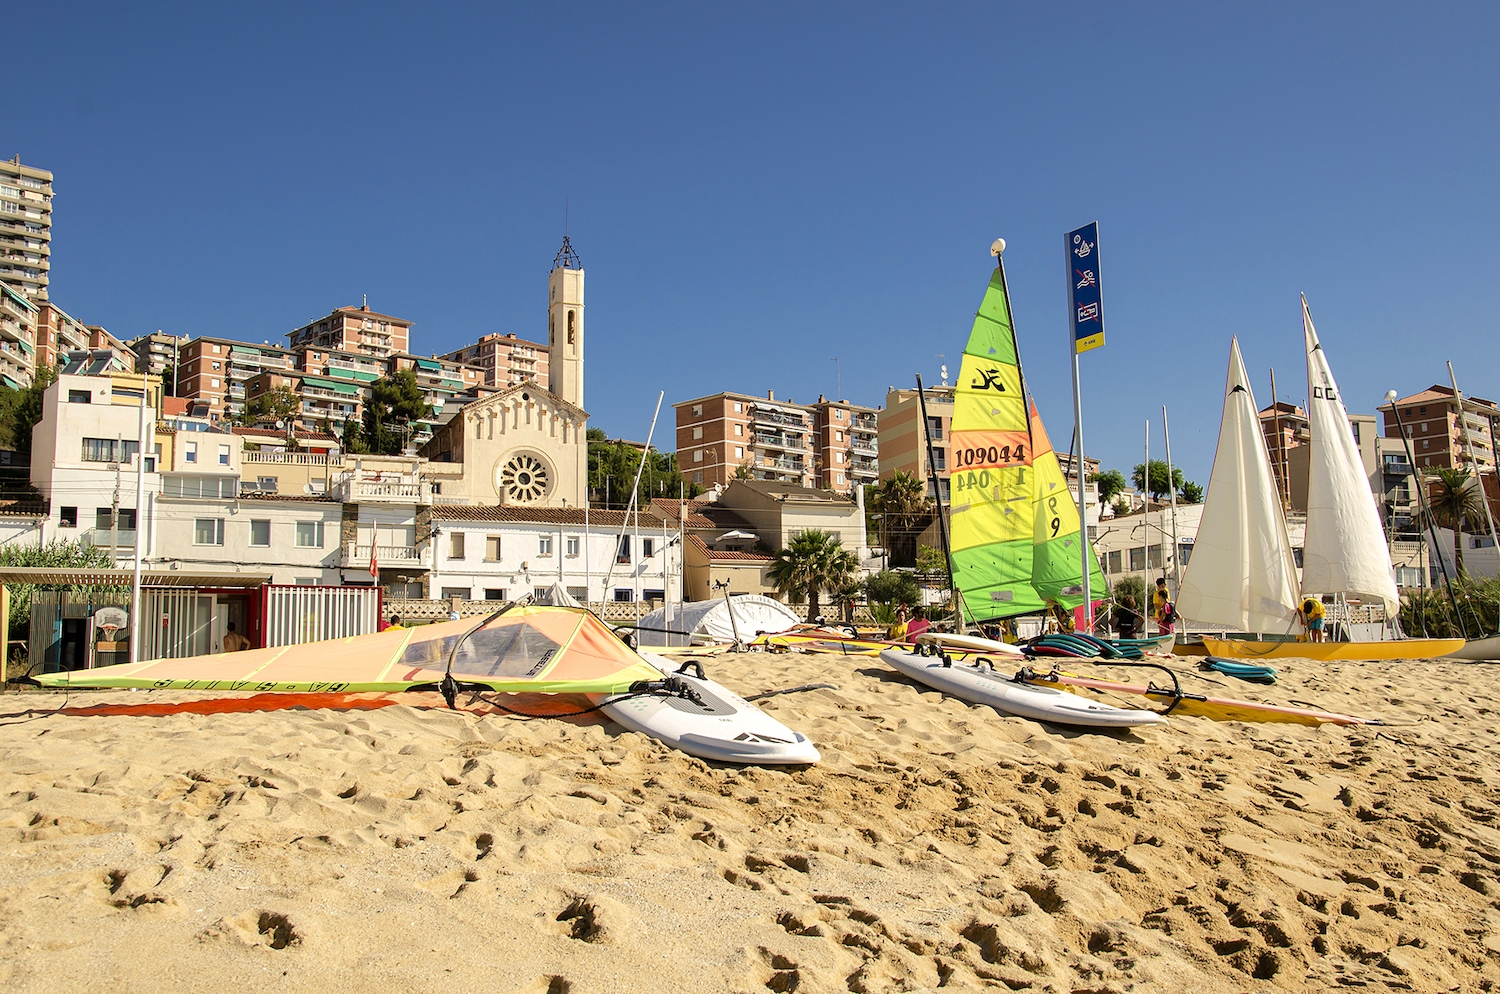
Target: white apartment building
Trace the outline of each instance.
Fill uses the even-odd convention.
[[[228,481],[230,477],[207,473],[198,478],[203,485],[196,496],[188,495],[190,474],[167,477],[185,484],[182,495],[172,495],[177,488],[166,487],[156,506],[155,527],[157,534],[155,568],[218,569],[270,575],[272,584],[340,585],[338,539],[342,510],[340,503],[310,497],[254,493],[237,495],[227,486],[212,494],[208,482]]]
[[[160,388],[158,380],[133,374],[111,376],[78,376],[64,374],[44,392],[42,417],[33,431],[31,480],[51,506],[44,537],[79,540],[97,547],[114,548],[116,562],[134,561],[136,517],[136,473],[141,434],[140,387],[120,386],[133,380],[152,392],[146,411],[146,438],[153,438],[154,414],[150,401]],[[144,459],[144,490],[148,504],[161,488],[154,450]]]
[[[644,515],[637,521],[622,511],[593,510],[586,517],[583,508],[484,507],[468,505],[435,505],[431,508],[433,557],[431,587],[434,596],[500,601],[544,594],[558,583],[574,598],[587,603],[680,600],[682,561],[675,528],[665,530],[660,519]]]

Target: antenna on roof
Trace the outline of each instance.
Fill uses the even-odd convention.
[[[362,308],[368,311],[368,301],[367,294],[362,294]]]

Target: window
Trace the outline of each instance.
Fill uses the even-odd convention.
[[[188,463],[197,463],[197,441],[189,441],[184,443],[184,461]]]
[[[218,361],[213,361],[211,365],[213,370],[217,371],[221,369],[221,363]]]
[[[835,431],[835,440],[841,442],[844,440],[844,433],[841,431]]]
[[[570,536],[566,538],[565,548],[567,557],[577,557],[580,553],[580,538],[576,536]]]
[[[1110,573],[1120,573],[1122,565],[1122,554],[1119,549],[1108,552],[1106,559],[1107,563],[1106,571]]]
[[[324,521],[297,521],[296,526],[296,546],[300,548],[324,548]]]
[[[693,482],[700,484],[703,482],[703,475],[701,471],[699,472],[695,472]]]
[[[97,508],[96,513],[95,529],[110,530],[112,523],[112,512],[111,508]]]
[[[222,546],[224,542],[224,518],[196,518],[194,525],[194,545]]]
[[[692,437],[694,440],[703,438],[703,430],[701,426],[695,426],[692,430]]]
[[[222,444],[218,448],[218,460],[220,465],[226,466],[230,465],[231,453],[230,445]]]
[[[943,438],[942,427],[942,419],[938,416],[928,416],[927,419],[928,430],[932,438],[935,440]]]
[[[1181,565],[1186,566],[1190,560],[1193,548],[1193,543],[1184,543],[1179,545],[1179,561]]]
[[[1301,547],[1293,547],[1292,549],[1294,564],[1297,568],[1303,568],[1304,549]]]
[[[844,463],[844,453],[841,451],[834,451],[834,459],[835,463]],[[944,468],[940,464],[937,468]]]
[[[743,446],[735,446],[735,457],[738,459],[742,459],[744,456],[744,450]]]
[[[219,378],[210,378],[211,387],[216,388],[220,388],[220,382]]]
[[[449,558],[454,559],[461,560],[465,558],[465,534],[461,532],[451,532],[449,546]]]
[[[319,577],[297,577],[294,581],[295,585],[302,586],[315,586],[319,584]]]
[[[125,440],[82,438],[82,461],[111,463],[128,462],[139,452],[139,442]]]
[[[734,429],[734,434],[737,436],[743,436],[744,432],[744,424],[735,424]]]
[[[1162,547],[1159,545],[1151,545],[1148,550],[1148,568],[1153,569],[1158,569],[1162,567]]]
[[[702,405],[693,405],[692,410],[692,417],[702,417]]]
[[[843,420],[844,416],[844,412],[837,408],[834,412],[835,420]]]
[[[654,555],[655,547],[655,540],[651,538],[642,538],[642,554],[643,558],[649,558]]]
[[[621,536],[619,548],[617,552],[617,564],[627,564],[631,562],[631,536]]]
[[[742,402],[734,402],[733,409],[735,413],[743,413],[743,406]]]
[[[487,601],[502,601],[506,600],[506,590],[503,588],[498,589],[490,588],[486,588],[484,592],[484,599]]]
[[[643,599],[650,601],[665,601],[665,594],[664,590],[658,589],[646,589],[642,591]]]
[[[633,590],[626,588],[616,588],[613,594],[613,600],[618,603],[628,603],[633,602]]]
[[[485,561],[492,562],[498,562],[501,558],[501,537],[492,535],[486,537],[486,548]]]
[[[68,392],[67,402],[71,404],[87,404],[91,403],[91,391],[70,389]]]
[[[934,448],[932,461],[934,469],[938,471],[946,471],[946,450],[943,448]]]
[[[703,450],[699,449],[694,451],[693,458],[694,462],[703,462]]]
[[[76,528],[78,523],[78,507],[60,507],[60,527],[71,528]]]
[[[162,496],[194,498],[200,497],[215,498],[232,498],[236,496],[238,488],[238,480],[234,477],[166,476],[162,482]]]
[[[544,556],[552,556],[553,548],[552,536],[540,536],[538,542],[538,554]]]
[[[1145,546],[1130,548],[1129,555],[1129,569],[1132,571],[1142,571],[1145,567]]]
[[[447,587],[442,587],[442,599],[447,600],[455,597],[464,600],[469,600],[471,592],[470,588]]]
[[[835,473],[836,479],[836,483],[841,484],[845,484],[845,478],[843,473]]]
[[[212,345],[212,349],[215,354],[221,353],[221,346],[217,344]]]
[[[267,520],[251,520],[249,545],[253,547],[270,547],[270,528],[271,522]]]
[[[262,492],[273,493],[278,492],[279,486],[279,478],[274,476],[257,476],[256,481],[256,489]]]

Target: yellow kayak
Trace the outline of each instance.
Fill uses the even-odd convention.
[[[1329,642],[1263,641],[1217,638],[1205,635],[1201,641],[1209,655],[1238,659],[1299,658],[1354,661],[1366,660],[1425,659],[1442,657],[1463,647],[1465,640],[1457,638],[1427,639],[1408,639],[1354,642]]]

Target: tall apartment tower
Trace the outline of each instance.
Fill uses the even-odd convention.
[[[53,173],[21,164],[18,155],[11,160],[0,161],[0,279],[33,301],[48,300]]]
[[[580,408],[584,408],[584,269],[566,234],[561,248],[554,261],[554,267],[549,277],[549,358],[548,362],[549,390],[553,395]]]

